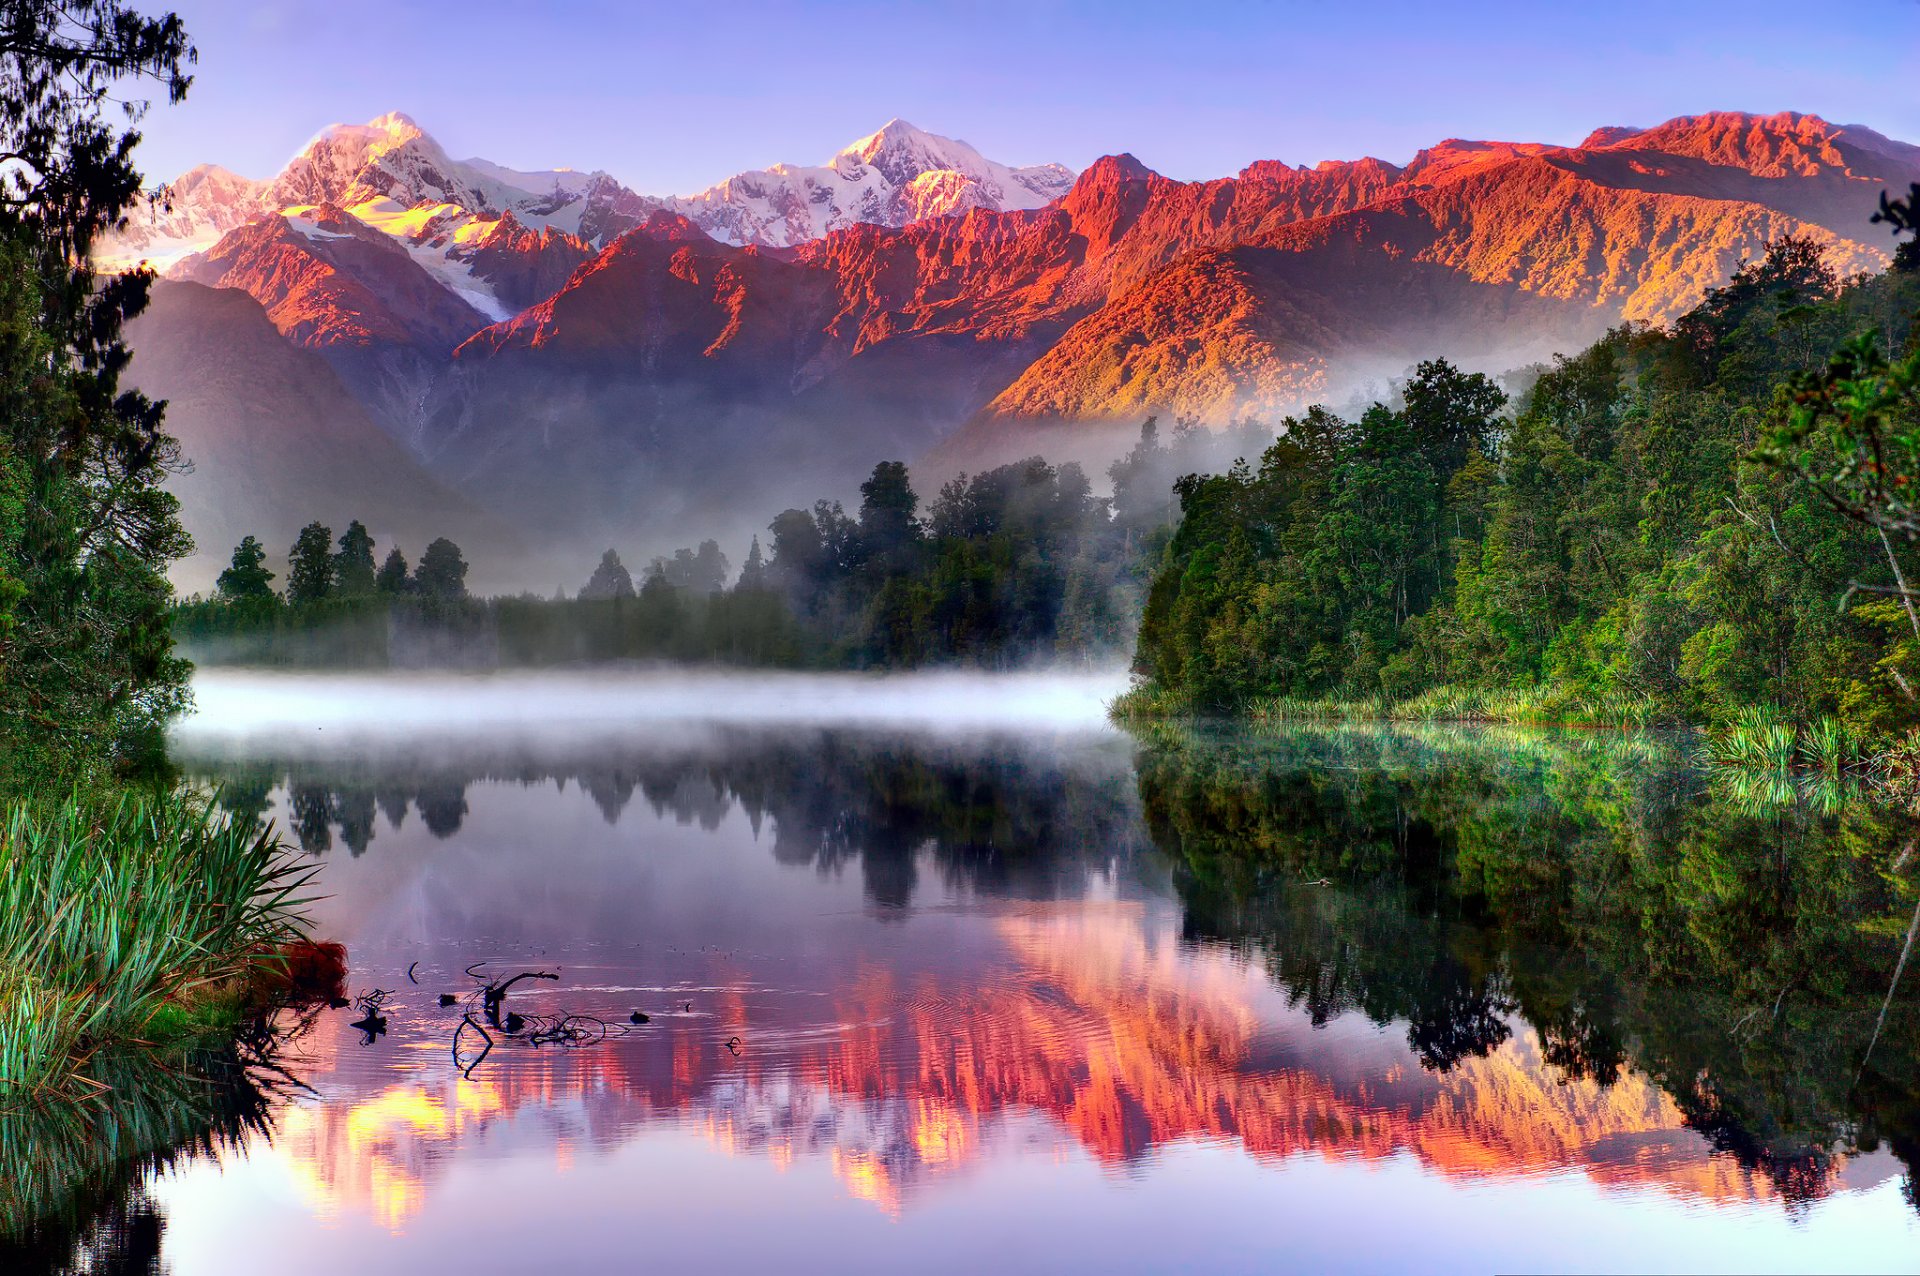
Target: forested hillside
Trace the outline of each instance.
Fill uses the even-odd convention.
[[[1919,720],[1920,627],[1901,588],[1914,577],[1911,537],[1872,511],[1903,484],[1880,440],[1913,432],[1912,400],[1889,399],[1864,432],[1858,399],[1889,386],[1888,361],[1914,349],[1920,278],[1910,243],[1885,275],[1839,279],[1811,241],[1784,238],[1667,330],[1628,325],[1538,373],[1513,403],[1496,383],[1437,362],[1422,364],[1398,407],[1376,405],[1351,422],[1317,409],[1291,421],[1257,465],[1180,481],[1181,521],[1152,585],[1140,633],[1132,708],[1343,713],[1335,702],[1440,717],[1512,716],[1561,721],[1719,721],[1760,703],[1802,719],[1833,714],[1855,731],[1882,732]],[[1825,378],[1816,371],[1851,340],[1855,344]]]

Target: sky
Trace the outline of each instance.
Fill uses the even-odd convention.
[[[1372,154],[1398,163],[1447,136],[1574,143],[1600,125],[1643,124],[1714,109],[1806,111],[1920,143],[1920,0],[1830,0],[1819,4],[1647,2],[1434,4],[1163,0],[848,3],[553,0],[498,2],[175,0],[201,55],[187,103],[154,109],[144,125],[143,168],[157,182],[204,161],[265,178],[324,125],[405,111],[458,158],[476,155],[515,167],[603,169],[646,194],[692,193],[740,170],[781,162],[816,163],[894,117],[968,142],[1002,162],[1085,165],[1104,153],[1126,152],[1182,180],[1231,175],[1256,158],[1306,163]]]

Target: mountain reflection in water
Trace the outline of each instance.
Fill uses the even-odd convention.
[[[1405,1265],[1649,1266],[1688,1252],[1738,1266],[1897,1266],[1915,1261],[1912,1167],[1920,1161],[1920,1024],[1909,992],[1886,995],[1917,898],[1905,820],[1867,804],[1719,793],[1668,743],[1636,738],[1422,730],[1237,736],[1168,731],[1139,741],[1103,729],[931,732],[792,724],[600,733],[559,744],[495,731],[296,747],[188,739],[181,760],[240,810],[281,818],[326,868],[320,928],[349,942],[356,988],[396,988],[390,1034],[367,1046],[338,1011],[283,1048],[282,1063],[311,1086],[233,1153],[193,1160],[153,1184],[176,1271],[244,1270],[248,1229],[268,1229],[289,1267],[471,1268],[472,1255],[422,1256],[448,1232],[524,1206],[488,1194],[568,1182],[546,1242],[552,1258],[609,1258],[636,1227],[658,1256],[754,1253],[746,1234],[772,1226],[791,1269],[884,1267],[902,1247],[926,1268],[1074,1266],[1075,1256],[1141,1270]],[[652,1022],[577,1051],[505,1041],[465,1080],[449,1053],[459,1014],[435,998],[477,986],[462,968],[484,960],[483,973],[554,968],[560,980],[515,988],[515,1008]],[[713,1150],[777,1171],[738,1200],[708,1189]],[[848,1206],[908,1230],[868,1234]],[[1538,1210],[1495,1233],[1474,1219]],[[1355,1227],[1356,1208],[1409,1221]],[[1438,1206],[1416,1184],[1453,1188]]]

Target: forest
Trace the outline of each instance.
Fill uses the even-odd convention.
[[[836,500],[784,511],[770,522],[766,546],[755,536],[737,572],[713,540],[648,562],[638,580],[612,548],[576,588],[492,598],[469,596],[465,555],[450,540],[435,540],[412,568],[398,546],[380,554],[365,526],[356,521],[339,535],[317,522],[304,528],[288,552],[287,580],[276,590],[266,547],[250,536],[235,551],[212,596],[187,600],[173,610],[173,631],[187,653],[200,662],[325,667],[536,666],[631,660],[673,660],[791,668],[893,668],[955,662],[990,668],[1053,660],[1124,661],[1148,581],[1178,514],[1172,489],[1179,475],[1259,452],[1273,433],[1254,423],[1215,433],[1183,421],[1164,433],[1149,418],[1132,450],[1109,469],[1111,496],[1097,496],[1081,467],[1033,458],[948,480],[924,508],[904,463],[876,464],[851,514]]]
[[[1258,463],[1179,479],[1180,521],[1152,578],[1140,627],[1136,669],[1143,679],[1122,712],[1226,712],[1271,717],[1411,717],[1620,724],[1723,723],[1758,713],[1793,722],[1825,721],[1857,738],[1888,736],[1920,722],[1920,621],[1909,593],[1915,523],[1906,503],[1913,465],[1920,258],[1909,241],[1882,275],[1837,279],[1811,241],[1783,239],[1667,330],[1624,325],[1583,351],[1532,370],[1516,393],[1438,361],[1420,365],[1396,406],[1377,404],[1350,422],[1318,408],[1288,422]],[[1888,202],[1885,217],[1903,227],[1907,202]]]

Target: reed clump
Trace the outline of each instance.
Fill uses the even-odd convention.
[[[1864,739],[1839,720],[1828,715],[1800,725],[1789,721],[1771,706],[1750,706],[1708,732],[1706,753],[1709,761],[1720,768],[1779,772],[1806,770],[1832,777],[1873,769],[1877,758]]]
[[[84,1092],[86,1063],[106,1046],[150,1041],[182,1023],[204,1022],[207,1003],[237,996],[253,978],[284,960],[281,954],[304,935],[305,892],[314,875],[271,830],[236,820],[191,795],[174,793],[17,804],[0,815],[0,1104]]]

